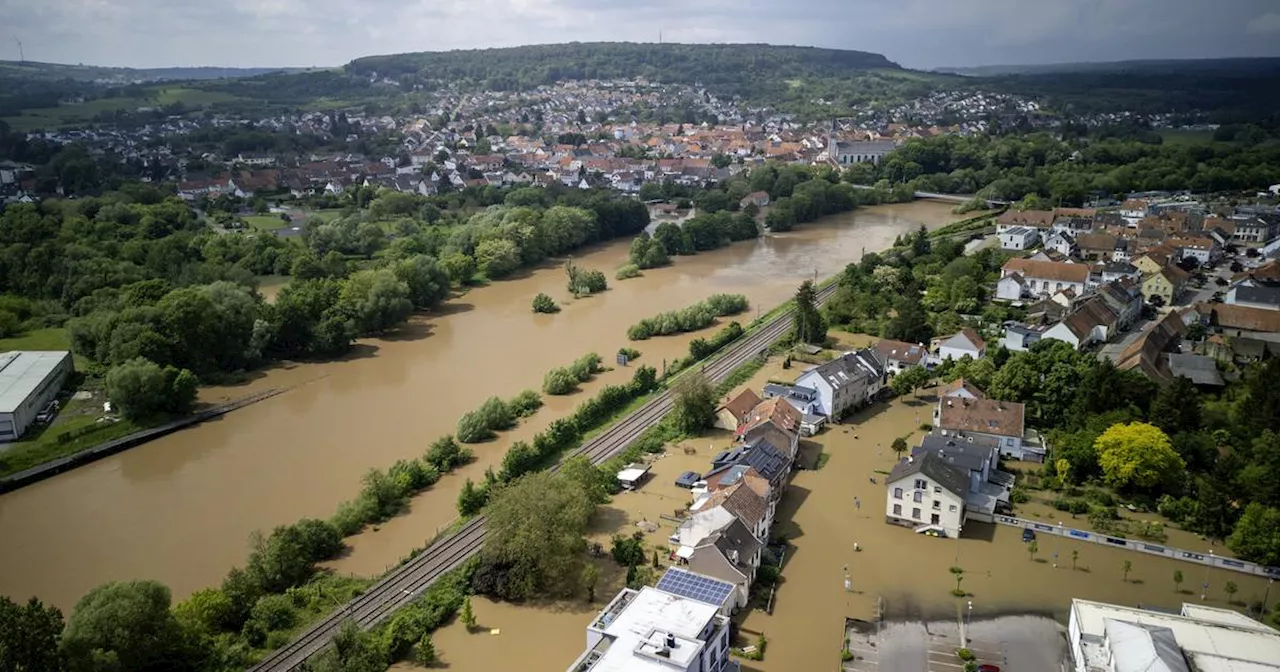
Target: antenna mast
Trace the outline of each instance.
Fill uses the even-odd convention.
[[[14,41],[16,42],[19,50],[20,58],[19,62],[24,64],[25,58],[21,41],[15,36],[13,36]]]

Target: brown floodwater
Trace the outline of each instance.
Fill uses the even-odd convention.
[[[524,388],[539,388],[544,372],[594,350],[610,362],[619,346],[633,345],[643,352],[640,362],[654,365],[686,353],[690,335],[626,342],[625,328],[640,318],[693,303],[719,291],[743,294],[763,310],[788,298],[803,279],[834,274],[866,250],[879,250],[922,223],[934,227],[955,220],[947,203],[920,202],[871,208],[826,219],[788,233],[676,260],[672,267],[646,271],[643,277],[615,283],[611,271],[625,262],[628,240],[599,246],[577,256],[575,263],[604,270],[612,280],[609,292],[572,301],[559,266],[547,266],[516,279],[478,288],[448,302],[438,314],[422,316],[392,337],[362,341],[345,361],[274,367],[243,386],[202,390],[202,401],[217,401],[282,386],[290,391],[234,413],[0,497],[0,593],[22,600],[31,595],[68,610],[84,592],[104,581],[149,578],[167,583],[178,600],[199,588],[215,584],[246,556],[248,534],[307,517],[325,517],[358,492],[363,472],[420,454],[435,437],[452,432],[457,418],[493,394],[509,398]],[[625,380],[628,371],[606,372],[576,395],[550,399],[549,407],[498,440],[475,447],[479,460],[413,500],[410,512],[352,540],[353,552],[333,565],[339,571],[366,574],[382,570],[428,538],[453,518],[457,492],[464,477],[478,478],[515,439],[526,438],[604,384]],[[533,315],[528,303],[540,291],[565,303],[558,315]]]
[[[879,404],[801,444],[801,463],[814,466],[820,453],[829,455],[820,469],[797,471],[780,506],[775,529],[786,533],[792,544],[771,615],[755,610],[738,619],[747,643],[754,643],[754,633],[764,632],[769,641],[765,661],[744,663],[744,670],[784,671],[835,668],[843,642],[845,618],[873,619],[880,599],[889,618],[952,618],[960,601],[949,593],[956,585],[948,569],[955,564],[966,570],[962,585],[978,616],[1006,613],[1044,613],[1064,621],[1072,597],[1175,610],[1183,601],[1198,602],[1201,583],[1210,582],[1206,604],[1239,609],[1265,596],[1265,579],[1085,542],[1042,535],[1034,559],[1021,542],[1021,531],[1010,527],[969,523],[960,541],[926,537],[883,522],[883,472],[891,470],[895,457],[889,446],[897,436],[920,437],[919,422],[929,419],[932,400],[924,391],[920,397]],[[443,661],[455,669],[565,669],[584,650],[584,629],[597,610],[577,602],[523,606],[476,601],[475,610],[485,630],[470,633],[456,623],[438,632],[434,639]],[[606,543],[612,533],[632,534],[643,520],[661,525],[645,537],[649,548],[664,549],[675,525],[661,518],[688,504],[689,494],[672,483],[683,470],[705,471],[712,456],[732,440],[727,432],[716,432],[704,438],[682,442],[651,461],[652,476],[638,491],[619,495],[593,520],[592,539]],[[801,367],[786,371],[774,359],[745,385],[757,390],[770,380],[794,380]],[[1184,532],[1168,542],[1208,551],[1207,544]],[[599,592],[604,601],[616,593],[620,578],[606,574]],[[1018,512],[1033,519],[1056,520],[1042,507]],[[1223,588],[1228,580],[1238,584],[1237,604],[1229,604]],[[846,347],[865,345],[866,336],[838,335]],[[1173,571],[1183,571],[1182,593],[1174,591]],[[843,590],[847,569],[853,592]],[[1133,562],[1126,582],[1122,563]],[[1079,551],[1073,570],[1071,550]],[[855,508],[854,497],[861,498],[862,509]]]

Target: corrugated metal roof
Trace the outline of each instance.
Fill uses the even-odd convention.
[[[68,351],[14,351],[0,354],[0,413],[13,413],[59,364],[65,358],[71,357]]]

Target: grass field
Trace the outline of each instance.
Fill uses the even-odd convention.
[[[292,222],[287,222],[283,220],[277,215],[248,215],[243,218],[247,225],[255,229],[263,231],[270,231],[286,227],[292,225]]]
[[[168,105],[180,102],[189,107],[200,107],[216,103],[225,103],[239,101],[234,95],[176,86],[156,86],[148,89],[144,95],[97,99],[77,104],[63,105],[53,108],[36,108],[27,110],[20,116],[3,118],[15,130],[30,130],[38,128],[52,128],[89,123],[95,115],[104,112]]]
[[[0,339],[0,352],[6,352],[14,350],[71,350],[69,332],[64,328],[52,327],[43,329],[33,330],[12,338]],[[77,354],[73,353],[74,366],[79,371],[83,371],[88,363],[84,358]]]
[[[9,475],[126,435],[144,428],[125,418],[115,422],[97,422],[101,408],[101,402],[95,398],[90,400],[69,400],[52,424],[42,428],[32,427],[22,439],[12,444],[10,448],[0,453],[0,475]],[[85,432],[66,441],[59,441],[58,437],[67,432]]]

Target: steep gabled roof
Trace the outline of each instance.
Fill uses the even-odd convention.
[[[1024,431],[1024,404],[985,398],[977,399],[955,398],[946,400],[941,403],[938,425],[940,429],[958,432],[969,432],[1021,438]]]
[[[739,423],[743,422],[749,415],[752,409],[762,402],[759,397],[753,390],[747,388],[734,397],[730,398],[726,397],[717,409],[717,413],[721,410],[728,410]]]
[[[886,485],[890,486],[905,479],[922,475],[963,499],[968,492],[970,481],[968,471],[959,467],[948,464],[934,452],[925,452],[922,456],[909,458],[898,462],[886,478]]]

